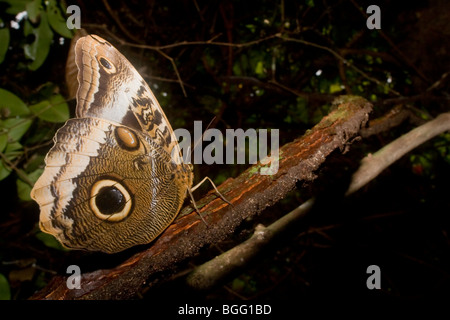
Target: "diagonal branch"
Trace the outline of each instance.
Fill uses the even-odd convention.
[[[198,254],[201,248],[213,244],[226,238],[245,220],[254,216],[283,198],[290,191],[295,188],[297,181],[315,179],[314,173],[334,150],[344,148],[367,122],[372,105],[362,98],[356,97],[347,97],[337,108],[303,136],[280,148],[279,169],[275,175],[262,175],[258,172],[264,167],[260,164],[254,165],[237,177],[226,181],[218,188],[221,194],[233,204],[232,208],[212,192],[196,203],[208,225],[203,224],[197,213],[189,206],[184,208],[176,221],[153,243],[115,267],[107,269],[101,269],[83,274],[81,278],[81,289],[67,289],[65,276],[55,276],[48,286],[35,295],[32,299],[123,299],[132,298],[144,283],[151,283],[165,273],[173,272],[177,265]]]
[[[380,174],[385,168],[389,166],[405,154],[426,141],[446,131],[450,131],[450,113],[443,113],[434,119],[414,129],[390,143],[375,153],[374,154],[370,154],[363,159],[359,168],[354,174],[350,185],[346,194],[350,194],[359,189]]]
[[[315,203],[315,199],[311,198],[267,227],[258,224],[254,233],[249,239],[194,269],[187,277],[186,282],[192,287],[198,290],[205,290],[210,289],[225,280],[231,274],[237,270],[248,264],[248,262],[265,249],[267,245],[273,242],[274,238],[283,234],[285,230],[295,222],[305,217]],[[373,179],[385,169],[401,157],[422,143],[431,139],[437,135],[450,130],[450,113],[445,113],[432,120],[412,130],[375,153],[367,156],[361,161],[361,166],[354,174],[346,195],[350,195],[358,190]]]

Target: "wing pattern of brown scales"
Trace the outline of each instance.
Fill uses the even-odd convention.
[[[79,39],[75,47],[75,57],[78,70],[79,88],[77,94],[76,118],[71,119],[55,134],[53,146],[47,154],[45,170],[31,191],[31,195],[40,205],[40,226],[43,231],[52,234],[65,246],[70,248],[115,253],[136,245],[149,243],[163,231],[177,216],[193,178],[191,165],[181,162],[181,153],[174,133],[161,107],[146,83],[127,59],[110,44],[98,36],[91,35]]]

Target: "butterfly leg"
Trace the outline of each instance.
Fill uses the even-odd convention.
[[[232,203],[227,200],[219,191],[214,183],[209,177],[206,177],[196,185],[189,190],[192,192],[193,192],[199,187],[207,180],[209,181],[215,190],[218,195],[219,195],[222,200],[231,206],[233,206]]]
[[[192,194],[193,189],[189,188],[187,190],[191,199],[191,202],[194,208],[194,209],[200,217],[205,224],[206,225],[208,226],[208,224],[201,214],[200,213],[200,212],[197,206],[194,198]]]
[[[232,203],[227,200],[218,190],[214,183],[209,177],[205,177],[203,180],[193,187],[192,188],[188,188],[188,192],[190,196],[191,200],[191,202],[195,210],[199,215],[203,222],[207,225],[209,225],[207,223],[200,213],[192,193],[194,191],[200,186],[207,180],[211,183],[213,187],[222,200],[226,202],[228,204],[233,207]]]

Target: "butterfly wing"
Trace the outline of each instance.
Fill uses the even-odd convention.
[[[30,194],[41,205],[40,226],[43,231],[52,234],[66,246],[72,248],[114,253],[136,245],[150,242],[173,221],[181,207],[187,190],[192,184],[191,166],[174,160],[172,151],[180,149],[167,119],[153,94],[145,82],[128,60],[106,41],[97,36],[87,36],[78,40],[75,51],[76,61],[79,70],[76,118],[68,121],[55,135],[55,143],[46,156],[46,168]]]
[[[91,35],[81,38],[76,45],[76,63],[79,69],[78,80],[80,84],[77,94],[77,117],[95,117],[110,120],[138,130],[146,131],[153,140],[171,154],[174,147],[178,147],[177,140],[168,120],[153,93],[137,71],[125,57],[107,41],[95,35]]]

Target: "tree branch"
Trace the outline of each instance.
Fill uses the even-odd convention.
[[[188,285],[198,290],[205,290],[210,289],[225,279],[231,274],[246,265],[252,259],[267,247],[267,245],[273,242],[274,238],[283,234],[288,227],[305,216],[313,206],[315,202],[315,198],[311,198],[295,209],[282,217],[267,227],[258,224],[254,233],[249,239],[196,268],[187,277],[186,281]],[[419,145],[437,135],[450,130],[450,113],[444,113],[433,120],[426,123],[392,142],[377,152],[367,156],[361,161],[361,166],[354,174],[346,195],[349,195],[358,190],[373,179],[385,169],[401,157]]]
[[[198,290],[205,290],[210,289],[222,281],[233,272],[247,265],[249,261],[257,255],[270,243],[272,243],[275,237],[280,235],[295,221],[299,220],[307,214],[313,206],[316,199],[312,198],[307,201],[295,209],[273,223],[267,227],[260,225],[257,226],[254,233],[249,239],[196,268],[188,275],[186,280],[188,285]]]
[[[450,113],[443,113],[434,119],[412,130],[406,134],[395,140],[378,151],[374,154],[370,154],[363,159],[359,168],[353,175],[352,181],[346,194],[351,194],[366,184],[382,172],[387,167],[404,155],[426,141],[446,131],[450,131]]]
[[[32,299],[123,299],[132,298],[144,283],[151,283],[165,273],[172,272],[176,266],[197,254],[201,248],[225,239],[246,219],[250,218],[285,197],[288,192],[295,188],[296,182],[300,180],[311,180],[315,178],[314,173],[325,160],[328,155],[338,148],[343,149],[367,122],[372,105],[362,98],[356,97],[346,97],[340,105],[313,128],[300,138],[283,146],[279,151],[280,156],[278,172],[272,176],[258,174],[264,166],[259,163],[251,167],[236,178],[227,180],[218,188],[221,194],[234,205],[230,206],[212,192],[196,203],[208,225],[203,224],[197,213],[189,206],[185,207],[173,224],[166,229],[160,237],[141,252],[136,253],[116,267],[81,274],[81,289],[68,289],[66,285],[66,277],[61,275],[54,277],[48,286],[35,295]]]

